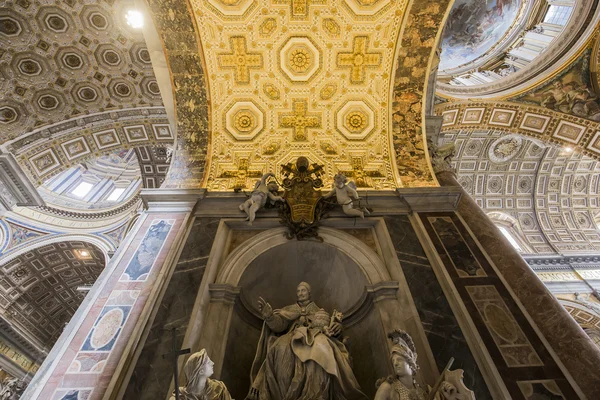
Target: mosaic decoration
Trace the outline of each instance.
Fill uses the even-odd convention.
[[[508,100],[522,103],[538,105],[548,109],[598,122],[600,122],[600,101],[597,90],[591,79],[590,60],[592,53],[591,48],[582,54],[579,58],[561,72],[556,78],[533,89],[519,96]]]
[[[167,236],[173,225],[173,221],[165,220],[157,220],[152,223],[144,237],[138,246],[136,251],[124,272],[120,281],[143,281],[147,279],[150,272],[155,263],[157,256],[160,252]]]
[[[440,60],[440,69],[445,70],[455,68],[471,62],[484,55],[495,45],[499,42],[515,23],[521,7],[524,2],[520,0],[495,0],[484,2],[473,0],[457,0],[454,4],[446,23],[442,39],[442,52]]]
[[[10,229],[11,234],[8,245],[5,250],[9,250],[12,248],[20,245],[31,240],[41,237],[47,233],[45,232],[34,230],[24,226],[11,223],[7,222]]]

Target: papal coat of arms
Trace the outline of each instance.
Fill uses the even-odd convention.
[[[290,228],[288,238],[296,237],[298,239],[309,237],[318,238],[317,232],[317,223],[323,211],[321,188],[323,184],[321,177],[324,173],[323,166],[314,163],[312,165],[306,157],[299,157],[295,163],[289,163],[282,166],[282,173],[284,177],[282,184],[285,193],[283,197],[286,201],[282,216],[282,222]]]

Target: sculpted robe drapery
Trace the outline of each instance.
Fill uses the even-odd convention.
[[[203,393],[199,394],[194,394],[188,392],[187,388],[183,387],[180,388],[180,400],[232,400],[232,399],[227,389],[223,383],[217,380],[207,379],[206,385]],[[175,395],[173,394],[170,400],[175,400]]]
[[[310,327],[315,313],[320,309],[315,303],[311,302],[305,306],[296,304],[274,311],[273,315],[265,321],[251,373],[252,387],[248,398],[260,400],[366,400],[367,396],[362,393],[351,368],[347,350],[341,342],[322,333],[320,329]]]

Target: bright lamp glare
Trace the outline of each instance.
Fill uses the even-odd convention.
[[[129,10],[126,15],[127,24],[134,28],[139,28],[143,27],[144,20],[143,19],[143,15],[139,11],[133,10]]]

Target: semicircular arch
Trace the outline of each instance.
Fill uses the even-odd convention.
[[[246,241],[227,257],[214,283],[237,286],[246,268],[261,254],[270,249],[289,242],[284,235],[286,231],[284,227],[267,230]],[[383,262],[375,252],[355,237],[341,231],[321,226],[319,233],[325,245],[331,246],[342,252],[356,263],[360,268],[370,285],[391,280],[390,276]]]
[[[450,133],[456,131],[492,131],[525,136],[548,143],[557,144],[564,147],[569,147],[593,158],[600,159],[600,122],[572,116],[542,107],[511,102],[493,101],[478,101],[476,102],[452,102],[440,104],[435,107],[435,113],[443,118],[442,133]]]
[[[101,235],[96,235],[83,233],[73,234],[70,233],[66,234],[61,234],[44,236],[38,240],[34,240],[27,243],[27,245],[14,249],[3,255],[0,259],[0,264],[5,264],[22,255],[38,248],[62,242],[71,242],[75,241],[79,242],[83,242],[96,247],[100,250],[106,261],[110,260],[110,254],[117,250],[114,243]]]

